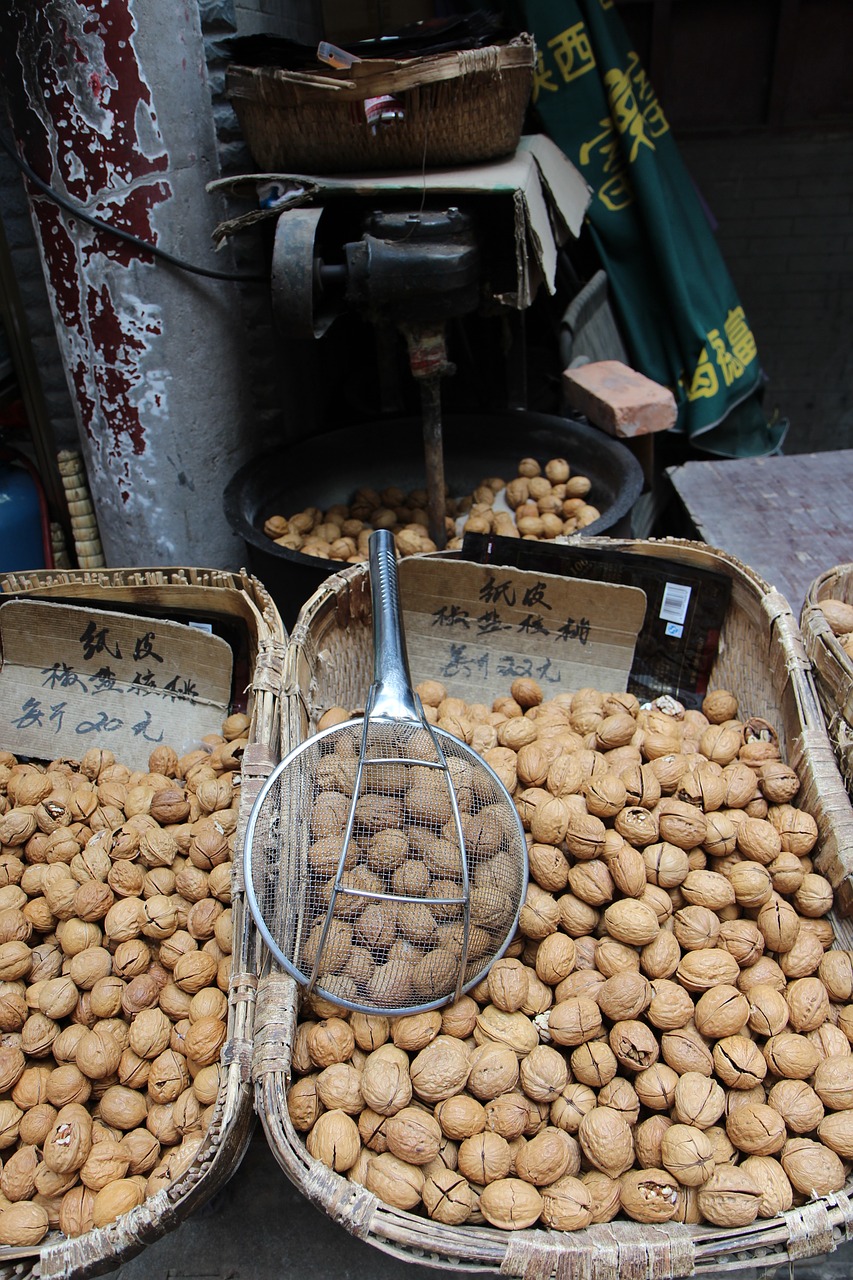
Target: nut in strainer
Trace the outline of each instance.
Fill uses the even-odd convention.
[[[280,763],[262,789],[250,815],[245,842],[245,875],[250,909],[273,956],[301,983],[339,1005],[372,1013],[405,1014],[436,1007],[453,1000],[480,980],[511,941],[527,886],[527,852],[523,828],[512,799],[492,769],[467,744],[428,723],[410,682],[397,595],[397,569],[392,536],[382,529],[370,537],[370,570],[374,625],[374,676],[364,717],[336,725],[303,742]]]

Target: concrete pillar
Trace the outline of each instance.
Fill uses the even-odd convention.
[[[236,284],[188,275],[69,215],[28,183],[32,214],[107,562],[111,565],[168,564],[238,568],[245,550],[228,526],[222,510],[222,489],[252,450],[252,425]],[[191,262],[220,271],[234,270],[229,250],[215,255],[209,235],[223,212],[204,184],[219,175],[198,5],[148,0],[9,0],[0,9],[0,66],[11,123],[20,151],[41,179],[89,213]]]

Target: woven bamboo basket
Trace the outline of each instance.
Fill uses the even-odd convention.
[[[235,689],[242,694],[244,680],[251,725],[241,770],[242,783],[232,890],[232,969],[228,1003],[227,1036],[221,1055],[223,1078],[214,1116],[196,1160],[178,1180],[111,1224],[71,1240],[52,1231],[37,1248],[0,1247],[0,1280],[58,1277],[79,1280],[112,1270],[176,1227],[225,1185],[245,1152],[255,1123],[250,1072],[258,968],[257,939],[243,893],[241,850],[248,813],[263,781],[279,758],[281,742],[281,677],[286,634],[276,608],[262,584],[250,575],[200,569],[165,568],[26,572],[0,576],[0,598],[23,597],[122,609],[143,616],[151,610],[168,611],[169,618],[207,618],[228,624],[240,637],[235,643]]]
[[[256,1105],[274,1154],[286,1174],[310,1201],[359,1238],[399,1258],[464,1271],[486,1271],[533,1280],[576,1277],[580,1280],[625,1280],[637,1277],[670,1277],[774,1265],[832,1251],[853,1228],[853,1176],[842,1192],[746,1228],[724,1230],[675,1224],[645,1227],[623,1219],[569,1234],[538,1228],[507,1233],[480,1225],[450,1227],[383,1204],[374,1195],[312,1159],[290,1121],[286,1104],[292,1042],[297,1019],[297,989],[288,976],[278,973],[263,979],[258,992],[255,1038]],[[799,801],[816,818],[820,834],[817,867],[849,898],[853,821],[824,725],[801,635],[786,600],[734,557],[699,543],[672,540],[642,541],[592,538],[577,544],[649,555],[724,573],[732,582],[731,601],[710,686],[731,688],[751,714],[767,718],[777,728],[784,757],[799,773],[802,784]],[[304,606],[293,630],[286,658],[284,703],[291,746],[312,732],[322,711],[332,704],[361,705],[372,675],[371,611],[368,574],[362,565],[330,577]],[[853,926],[836,911],[833,918],[841,947],[853,946]]]
[[[814,668],[816,685],[825,716],[828,732],[849,794],[853,799],[853,663],[832,631],[820,607],[820,602],[831,597],[853,605],[853,563],[846,563],[828,570],[814,580],[808,590],[801,614],[801,625],[807,652]]]
[[[513,152],[517,146],[532,85],[535,51],[531,37],[523,35],[506,44],[400,60],[366,59],[346,71],[328,70],[315,74],[265,67],[229,66],[226,76],[226,89],[256,164],[265,171],[313,174],[413,169],[482,162]],[[365,99],[391,95],[402,108],[405,117],[373,129],[364,112]]]

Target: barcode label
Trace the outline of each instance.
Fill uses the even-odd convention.
[[[660,611],[660,619],[678,624],[684,624],[691,594],[692,588],[688,586],[667,583],[664,590]]]

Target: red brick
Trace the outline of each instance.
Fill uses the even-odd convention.
[[[569,405],[573,410],[586,416],[589,421],[611,435],[624,438],[631,438],[672,428],[677,416],[675,398],[670,390],[618,361],[605,360],[566,369],[563,374],[565,394]]]

